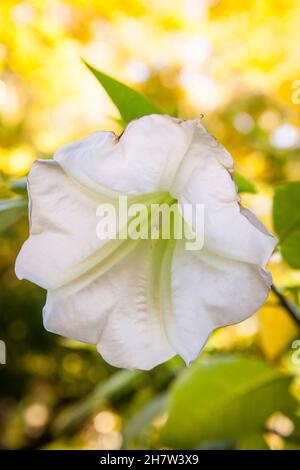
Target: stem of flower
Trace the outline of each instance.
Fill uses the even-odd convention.
[[[296,305],[291,302],[276,288],[274,284],[273,283],[271,288],[273,292],[277,297],[280,303],[286,310],[293,319],[297,324],[299,327],[300,325],[300,311],[297,307]]]

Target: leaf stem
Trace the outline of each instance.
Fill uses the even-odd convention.
[[[300,311],[295,304],[294,304],[287,299],[277,288],[273,283],[271,287],[271,288],[273,292],[277,297],[280,303],[286,310],[296,323],[299,327],[300,325]]]

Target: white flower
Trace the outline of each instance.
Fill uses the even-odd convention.
[[[252,212],[240,206],[235,184],[232,178],[233,160],[229,153],[209,134],[198,120],[183,121],[162,115],[150,115],[131,122],[119,139],[111,132],[97,132],[85,139],[65,146],[56,153],[53,160],[35,160],[29,175],[30,211],[30,237],[24,244],[16,262],[16,272],[19,279],[27,278],[47,290],[47,300],[43,311],[45,328],[49,331],[81,341],[96,344],[98,350],[105,360],[114,366],[132,369],[149,369],[179,353],[188,364],[197,357],[212,331],[218,327],[242,321],[259,309],[265,303],[271,284],[271,275],[265,268],[274,247],[275,240]],[[136,243],[100,240],[96,235],[96,208],[102,203],[112,200],[115,205],[119,194],[144,195],[162,191],[167,192],[181,204],[205,204],[205,237],[203,250],[187,252],[183,241],[161,241],[141,240]]]

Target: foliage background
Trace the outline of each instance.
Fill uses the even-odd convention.
[[[135,88],[169,113],[176,111],[183,119],[204,115],[204,124],[233,153],[238,171],[255,184],[257,192],[242,194],[243,203],[252,208],[272,230],[272,203],[275,186],[300,179],[299,145],[300,101],[296,81],[300,79],[299,62],[300,56],[299,37],[300,3],[296,0],[151,0],[89,0],[40,0],[22,1],[2,0],[0,8],[0,194],[3,200],[16,200],[15,193],[23,192],[23,179],[35,157],[48,157],[61,145],[98,129],[121,131],[117,109],[81,61],[82,57],[97,68]],[[17,207],[17,216],[0,207],[3,213],[0,252],[0,337],[7,345],[7,365],[0,365],[0,448],[96,449],[141,448],[300,448],[300,426],[297,414],[300,395],[300,366],[292,358],[292,342],[299,337],[299,325],[273,292],[260,312],[241,324],[225,328],[214,333],[200,359],[187,370],[177,358],[148,373],[119,371],[105,364],[93,348],[46,333],[42,326],[41,314],[45,293],[34,285],[16,280],[13,267],[16,255],[28,232],[26,216],[11,224],[24,210]],[[299,239],[297,233],[289,259],[284,261],[279,250],[274,253],[270,265],[275,285],[294,305],[298,303],[300,278]],[[283,214],[286,221],[293,217],[299,226],[299,188],[296,183],[293,201],[286,199]]]

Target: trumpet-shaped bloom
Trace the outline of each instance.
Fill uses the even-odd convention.
[[[19,279],[26,278],[47,290],[47,300],[43,311],[44,325],[47,330],[79,341],[96,344],[100,354],[112,365],[132,369],[149,369],[179,353],[188,364],[197,357],[212,331],[218,327],[239,322],[255,312],[265,303],[271,284],[271,275],[265,268],[276,241],[251,211],[241,206],[232,174],[233,160],[229,153],[209,134],[198,120],[183,121],[163,115],[148,115],[130,123],[120,138],[109,132],[96,132],[87,138],[63,147],[54,156],[53,160],[35,160],[28,178],[30,202],[30,236],[21,249],[16,262],[16,272]],[[183,240],[106,240],[96,235],[96,211],[99,206],[108,202],[116,206],[120,194],[146,201],[150,201],[160,194],[167,195],[180,206],[190,204],[192,208],[201,203],[205,210],[204,245],[200,250],[188,251]],[[194,219],[190,212],[188,223],[193,225]]]

